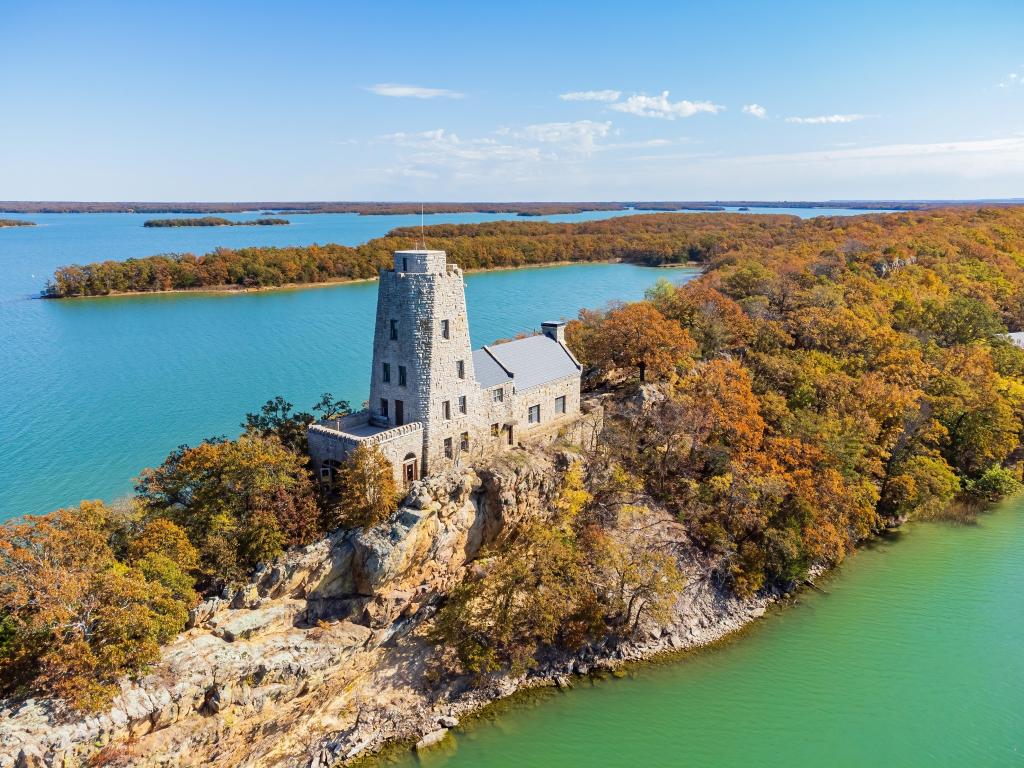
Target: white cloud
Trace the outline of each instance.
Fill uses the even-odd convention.
[[[516,145],[489,138],[481,138],[464,140],[455,133],[441,128],[422,132],[412,133],[401,132],[379,137],[382,141],[415,151],[408,158],[409,162],[428,165],[460,165],[485,161],[516,161],[540,159],[540,152],[536,148]]]
[[[1024,135],[1005,138],[907,144],[890,144],[751,155],[653,153],[646,156],[626,155],[618,163],[594,172],[596,183],[609,199],[657,199],[668,196],[674,199],[875,199],[991,198],[1018,196],[1024,174]],[[554,195],[566,180],[552,178],[550,194]],[[679,189],[683,179],[685,193]]]
[[[604,90],[576,91],[560,94],[559,99],[566,101],[583,101],[612,102],[617,101],[621,95],[621,91],[608,89]]]
[[[1024,85],[1024,67],[1021,67],[1016,71],[1009,74],[997,84],[997,87],[1002,88],[1009,88]]]
[[[1024,135],[942,142],[819,147],[813,150],[751,154],[704,151],[694,142],[678,138],[645,139],[619,136],[613,124],[605,136],[601,121],[589,127],[540,123],[469,137],[443,130],[396,134],[378,139],[377,150],[368,144],[366,155],[375,164],[355,170],[352,197],[406,199],[415,194],[429,199],[586,199],[892,199],[1009,197],[1018,195],[1024,181]],[[593,152],[585,149],[593,139]]]
[[[405,150],[398,160],[402,167],[434,172],[439,168],[459,172],[482,171],[486,168],[494,169],[533,164],[581,160],[596,151],[614,148],[615,145],[599,143],[612,133],[612,123],[582,120],[573,122],[557,122],[533,124],[513,129],[503,127],[491,136],[475,138],[465,138],[442,128],[415,133],[401,132],[378,137],[379,142],[393,145]]]
[[[610,121],[600,122],[583,120],[572,122],[556,122],[528,125],[515,135],[527,140],[548,144],[555,144],[572,151],[587,153],[593,152],[597,147],[596,141],[609,135],[612,125]]]
[[[386,83],[382,83],[369,86],[365,89],[380,96],[426,99],[441,98],[463,99],[465,94],[447,89],[437,88],[431,88],[409,85]]]
[[[801,117],[795,116],[784,118],[787,123],[814,125],[829,124],[842,124],[849,123],[866,119],[869,115],[857,114],[833,114],[829,115],[806,117]]]
[[[767,115],[767,109],[761,105],[755,104],[744,105],[742,108],[742,112],[750,115],[759,119],[764,119]]]
[[[716,114],[726,108],[709,101],[695,101],[683,100],[676,102],[669,102],[669,91],[665,90],[658,96],[650,96],[642,94],[633,94],[624,101],[609,104],[611,109],[643,117],[652,117],[671,120],[689,117],[699,113],[705,113]]]

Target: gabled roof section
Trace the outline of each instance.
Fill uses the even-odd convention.
[[[512,380],[511,374],[504,369],[491,354],[489,354],[486,348],[481,348],[472,351],[474,372],[479,386],[485,390],[508,382]]]
[[[543,334],[528,337],[485,347],[473,352],[476,377],[482,388],[488,388],[509,380],[506,373],[511,373],[518,392],[569,376],[580,374],[581,369],[567,349],[557,341]]]

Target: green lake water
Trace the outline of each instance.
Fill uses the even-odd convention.
[[[1024,505],[1020,501],[981,518],[977,525],[915,524],[857,554],[821,584],[829,594],[806,592],[725,644],[667,663],[637,666],[629,678],[579,682],[567,693],[552,692],[502,707],[492,720],[478,721],[423,755],[401,758],[399,765],[438,768],[574,768],[581,765],[615,768],[747,767],[794,768],[937,766],[941,767],[1024,766]]]

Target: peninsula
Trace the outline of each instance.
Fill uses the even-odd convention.
[[[17,219],[6,219],[0,218],[0,228],[9,227],[14,227],[35,226],[35,222]]]

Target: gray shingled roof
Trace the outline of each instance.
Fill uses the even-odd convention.
[[[506,372],[485,349],[481,348],[472,351],[474,371],[479,387],[486,389],[508,382],[512,379]]]
[[[509,380],[503,368],[511,372],[518,392],[555,380],[580,373],[578,366],[565,348],[555,340],[542,334],[525,338],[486,347],[473,352],[475,374],[482,389],[492,387]]]

